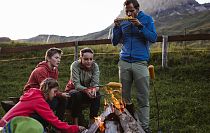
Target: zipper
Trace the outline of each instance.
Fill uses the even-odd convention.
[[[131,22],[131,44],[130,57],[130,59],[131,63],[133,59],[132,58],[132,49],[133,45],[132,47],[133,43],[132,45],[133,35],[133,26]]]

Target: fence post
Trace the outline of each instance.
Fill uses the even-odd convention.
[[[78,41],[75,41],[75,45],[74,56],[74,60],[75,62],[78,58]]]
[[[162,68],[166,68],[167,66],[167,54],[168,40],[168,36],[167,35],[163,35],[162,38],[163,38],[162,43]]]
[[[106,38],[110,39],[112,35],[112,28],[110,28],[109,31],[108,37]]]

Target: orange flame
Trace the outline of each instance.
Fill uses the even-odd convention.
[[[105,130],[104,122],[100,122],[102,123],[99,125],[99,128],[100,132],[104,132]]]
[[[108,94],[112,97],[111,98],[110,100],[112,101],[110,101],[116,108],[122,112],[124,109],[124,105],[122,101],[121,94],[121,88],[116,89],[112,90],[114,89],[110,87],[107,87],[105,90],[107,93]],[[107,105],[107,101],[105,98],[104,105],[106,106]]]
[[[104,132],[105,130],[104,122],[101,121],[101,117],[99,116],[97,117],[95,117],[95,122],[98,124],[100,132]]]
[[[104,105],[107,106],[107,104],[108,104],[106,99],[104,99]]]

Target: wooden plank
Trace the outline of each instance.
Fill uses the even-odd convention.
[[[106,129],[105,127],[105,133],[120,133],[120,124],[118,122],[114,121],[106,121],[105,124]]]
[[[27,46],[23,46],[11,48],[2,48],[1,50],[1,54],[12,53],[24,52],[29,51],[41,50],[45,50],[53,47],[61,48],[68,47],[72,47],[76,44],[73,42],[64,42],[66,43],[61,43],[49,44],[39,45]]]
[[[157,42],[162,42],[162,36],[158,36],[156,43]]]
[[[210,40],[210,34],[191,34],[189,35],[180,35],[168,36],[168,42],[183,41],[189,41],[204,40]]]
[[[116,108],[114,113],[119,117],[120,123],[124,131],[124,133],[145,133],[145,132],[139,123],[139,122],[136,121],[129,112],[126,108],[125,108],[123,112],[121,112],[118,110]]]
[[[96,119],[94,123],[89,127],[90,128],[86,130],[85,133],[95,133],[100,125],[102,121],[103,123],[105,119],[109,114],[113,113],[113,109],[112,105],[109,105],[105,107],[105,109],[100,116],[100,119]]]
[[[93,40],[79,41],[78,44],[79,46],[84,45],[96,45],[107,44],[111,44],[111,40],[109,39],[102,39],[100,40]]]
[[[25,46],[10,48],[1,48],[0,54],[14,53],[21,52],[31,51],[40,50],[44,50],[48,49],[52,47],[62,48],[67,47],[71,47],[75,46],[75,42],[66,42],[62,43],[48,44],[39,45],[29,46]],[[205,40],[210,40],[210,34],[192,34],[190,35],[180,35],[168,36],[168,42],[184,41],[188,41]],[[107,44],[111,44],[111,39],[102,39],[100,40],[94,40],[78,41],[78,46],[87,45],[96,45]],[[157,41],[158,42],[162,42],[162,36],[158,36]]]
[[[165,68],[167,67],[167,54],[168,40],[168,36],[163,36],[162,39],[163,37],[162,46],[162,67]]]

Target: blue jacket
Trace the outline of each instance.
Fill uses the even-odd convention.
[[[143,27],[139,29],[139,28],[135,26],[129,21],[122,21],[120,24],[120,26],[115,26],[113,29],[112,43],[115,47],[118,43],[122,43],[123,45],[120,54],[120,59],[121,59],[128,62],[147,61],[149,60],[149,56],[150,56],[149,50],[150,42],[154,43],[157,39],[157,34],[155,28],[154,23],[151,17],[145,14],[141,11],[140,13],[139,11],[137,18],[141,23],[143,26]]]

